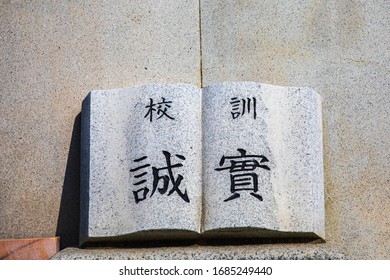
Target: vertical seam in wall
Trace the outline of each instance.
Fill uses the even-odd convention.
[[[202,90],[201,93],[201,131],[202,131],[201,138],[201,151],[202,159],[204,158],[204,151],[203,147],[204,139],[204,131],[203,126],[204,122],[203,121],[204,115],[203,107],[204,109],[203,102],[203,76],[202,55],[202,34],[201,15],[202,11],[201,10],[201,0],[199,0],[198,3],[198,10],[199,8],[198,16],[199,22],[199,34],[200,66],[199,64],[200,70],[200,86]],[[204,182],[203,173],[204,175],[203,169],[204,171],[204,164],[203,159],[201,162],[201,211],[200,222],[199,233],[202,234],[204,230],[204,217],[205,213],[204,196],[203,192]]]
[[[200,86],[202,89],[203,85],[203,72],[202,59],[203,61],[202,54],[202,31],[201,12],[202,14],[201,7],[201,0],[199,0],[198,4],[198,8],[199,28],[199,39],[200,63],[199,68],[200,66]]]

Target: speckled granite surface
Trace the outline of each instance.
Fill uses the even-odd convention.
[[[279,260],[288,259],[292,260],[307,259],[316,259],[320,260],[335,259],[345,259],[346,257],[341,250],[321,244],[303,244],[299,245],[295,244],[277,245],[256,245],[216,247],[210,246],[171,247],[148,248],[142,249],[116,249],[112,248],[98,249],[89,249],[67,248],[55,255],[52,259],[57,260],[89,260],[93,259],[98,260],[121,259],[158,260],[170,259],[213,260],[251,260],[255,259],[272,260]]]
[[[250,82],[216,84],[202,89],[186,84],[150,84],[132,88],[92,91],[83,102],[81,144],[81,244],[90,241],[113,239],[127,240],[138,239],[178,238],[185,231],[226,238],[230,235],[237,237],[301,237],[325,238],[321,103],[319,94],[308,88],[290,88]]]
[[[308,88],[291,88],[251,82],[227,82],[208,86],[203,89],[203,162],[204,230],[234,229],[239,228],[245,232],[245,228],[274,230],[295,233],[311,233],[325,239],[324,195],[323,172],[321,99],[319,94]]]
[[[82,113],[81,158],[81,243],[95,238],[116,237],[144,231],[164,231],[179,232],[186,231],[198,233],[201,227],[202,179],[202,161],[201,90],[193,85],[183,84],[150,84],[127,89],[92,91],[85,100]],[[146,234],[139,234],[138,238],[142,238]]]

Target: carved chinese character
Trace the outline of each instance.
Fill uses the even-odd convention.
[[[145,118],[149,117],[149,121],[152,122],[154,114],[158,115],[157,116],[157,119],[159,119],[163,117],[166,117],[172,120],[174,120],[174,118],[169,115],[168,114],[167,112],[169,108],[171,108],[172,101],[166,101],[165,98],[162,97],[162,101],[157,103],[154,103],[153,99],[151,97],[150,100],[149,105],[145,106],[148,110],[145,116],[143,117]]]
[[[240,99],[237,97],[232,97],[231,100],[230,104],[232,105],[232,109],[231,113],[234,120],[235,119],[247,113],[248,115],[252,113],[253,114],[253,118],[256,119],[257,114],[256,113],[256,98],[252,98]]]
[[[241,197],[239,192],[246,191],[253,191],[249,194],[261,201],[263,200],[262,196],[258,194],[258,176],[255,172],[251,172],[257,168],[261,168],[269,171],[270,169],[266,164],[268,160],[265,156],[261,155],[247,155],[246,150],[242,149],[237,149],[240,154],[239,156],[222,156],[222,157],[219,163],[220,168],[215,168],[215,171],[228,170],[230,174],[230,183],[231,181],[230,190],[232,194],[229,198],[224,200],[225,202]],[[230,165],[224,167],[225,163]]]
[[[168,196],[172,195],[173,193],[177,193],[185,202],[190,203],[186,189],[183,193],[179,187],[184,177],[179,173],[176,177],[174,174],[173,169],[178,168],[184,166],[180,163],[172,164],[171,157],[172,157],[170,153],[166,151],[162,151],[165,158],[165,166],[159,168],[152,166],[152,188],[150,196],[151,197],[155,194],[156,190],[162,195],[168,192]],[[134,160],[134,162],[138,163],[141,165],[130,170],[131,173],[137,173],[132,176],[136,179],[141,180],[132,184],[135,186],[141,185],[146,183],[147,181],[146,177],[148,173],[148,170],[151,165],[148,163],[141,163],[147,159],[147,155],[142,157]],[[146,185],[144,187],[134,191],[133,192],[134,199],[137,204],[142,201],[146,199],[148,194],[150,190]],[[175,156],[181,160],[185,160],[185,156],[177,154]],[[168,191],[170,185],[173,187]]]

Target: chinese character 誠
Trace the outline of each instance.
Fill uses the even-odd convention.
[[[183,175],[179,174],[175,177],[173,170],[177,168],[184,166],[180,163],[172,164],[171,157],[172,157],[170,153],[166,151],[162,151],[165,158],[165,166],[160,168],[155,167],[150,165],[147,161],[147,155],[134,160],[135,164],[136,163],[140,165],[130,170],[130,173],[134,173],[133,177],[138,181],[132,185],[137,186],[143,185],[147,183],[147,175],[151,166],[153,182],[152,183],[152,189],[150,194],[150,198],[155,194],[156,190],[162,195],[168,192],[168,197],[174,193],[175,193],[186,202],[188,203],[190,202],[186,189],[183,194],[179,187],[183,179]],[[151,190],[146,186],[145,186],[133,192],[134,199],[137,204],[142,201],[146,199],[148,194]],[[178,154],[174,155],[181,160],[185,160],[184,156]],[[171,189],[168,191],[170,185],[171,185]]]
[[[162,96],[162,101],[155,104],[152,98],[150,98],[149,105],[145,106],[148,110],[144,117],[144,118],[148,118],[149,116],[149,121],[152,122],[153,120],[153,116],[156,115],[158,120],[159,119],[163,117],[165,117],[174,120],[174,118],[170,116],[167,112],[171,107],[172,101],[167,101]]]
[[[232,105],[232,109],[231,113],[234,120],[235,119],[239,117],[244,115],[246,112],[248,115],[252,114],[254,119],[256,119],[256,98],[252,98],[240,99],[237,97],[232,97],[230,103]]]
[[[269,161],[265,156],[259,155],[247,155],[246,150],[242,149],[237,149],[240,155],[236,156],[222,156],[222,157],[219,163],[220,168],[215,168],[216,171],[228,170],[230,174],[230,190],[232,195],[228,198],[223,201],[225,202],[241,197],[239,192],[246,191],[251,191],[249,194],[263,202],[262,196],[258,194],[258,175],[253,171],[257,168],[261,168],[269,171],[271,169],[266,165]],[[224,166],[226,162],[227,166]]]

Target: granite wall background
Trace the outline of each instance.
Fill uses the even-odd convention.
[[[313,0],[269,1],[207,1],[175,0],[163,1],[4,1],[0,2],[0,185],[0,238],[46,237],[60,235],[63,247],[77,244],[78,230],[79,154],[80,112],[81,102],[91,89],[118,88],[153,82],[190,83],[199,86],[225,81],[254,81],[286,86],[310,86],[320,93],[323,100],[324,155],[325,178],[327,247],[340,249],[349,258],[390,259],[390,120],[390,35],[390,2],[385,0],[365,1],[339,0],[321,1]]]

